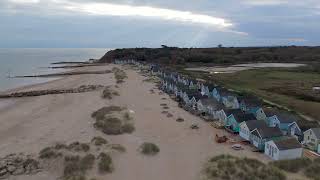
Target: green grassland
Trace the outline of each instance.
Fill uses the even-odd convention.
[[[281,106],[286,109],[290,110],[294,113],[302,114],[311,118],[319,122],[317,123],[308,121],[301,119],[299,124],[305,129],[311,127],[317,126],[320,121],[320,93],[313,92],[312,87],[320,85],[320,75],[318,72],[301,70],[301,68],[290,69],[284,68],[266,68],[264,69],[258,69],[242,71],[235,73],[211,74],[204,72],[200,72],[194,73],[183,71],[185,73],[207,81],[211,81],[242,93],[249,93],[254,94],[261,98]]]

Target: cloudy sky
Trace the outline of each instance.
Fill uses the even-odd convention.
[[[20,48],[57,47],[61,48],[70,47],[102,47],[107,48],[130,47],[158,47],[162,44],[184,47],[212,47],[222,44],[226,46],[258,46],[281,45],[320,45],[320,0],[0,0],[0,48]]]

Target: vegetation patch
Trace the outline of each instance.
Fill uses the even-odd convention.
[[[105,88],[102,92],[101,98],[102,97],[104,99],[109,99],[109,100],[113,98],[115,96],[119,96],[120,94],[116,91],[112,90],[110,86],[109,86],[105,87]]]
[[[155,144],[147,142],[143,143],[140,147],[140,151],[142,154],[149,155],[155,155],[160,152],[160,151],[159,147]]]
[[[56,158],[62,156],[62,154],[57,152],[56,150],[51,147],[47,147],[43,149],[39,152],[39,158],[42,159],[49,159]]]
[[[108,143],[108,141],[100,136],[96,136],[98,137],[94,137],[91,141],[92,142],[97,146],[100,146]]]
[[[286,160],[274,161],[270,163],[272,165],[280,169],[290,172],[295,173],[303,169],[307,166],[313,162],[309,159],[305,158],[300,158],[298,159],[290,160]]]
[[[123,108],[118,106],[106,106],[104,107],[103,107],[96,111],[92,113],[91,117],[97,119],[97,120],[102,119],[104,119],[105,116],[109,114],[112,114],[114,112],[119,112],[123,110]]]
[[[257,160],[253,159],[243,158],[239,158],[228,155],[221,155],[211,158],[205,165],[203,171],[203,179],[208,180],[229,180],[233,179],[242,180],[254,179],[255,180],[285,180],[286,178],[285,174],[278,169],[272,166],[269,166]]]
[[[122,128],[122,132],[125,133],[131,134],[132,133],[135,131],[135,128],[133,124],[129,123],[125,123],[121,128]]]
[[[98,156],[99,160],[98,165],[99,172],[104,173],[110,173],[112,172],[114,168],[113,169],[113,164],[112,159],[110,155],[106,153],[100,153],[99,158]]]
[[[119,144],[112,144],[110,145],[111,149],[115,150],[119,152],[123,152],[122,153],[126,152],[126,148],[123,146]]]
[[[94,164],[95,158],[95,156],[91,154],[88,154],[81,158],[77,155],[75,156],[71,155],[65,157],[64,170],[64,179],[69,180],[79,180],[86,179],[86,174],[87,170],[92,169]]]
[[[273,166],[288,172],[295,173],[299,173],[303,174],[307,177],[312,178],[310,179],[320,180],[320,173],[319,168],[320,170],[320,160],[319,158],[312,160],[305,158],[299,158],[301,159],[285,160],[276,161],[269,163]]]
[[[79,152],[81,151],[84,152],[88,152],[90,149],[90,145],[86,144],[87,143],[74,142],[72,143],[68,146],[68,150],[71,150]]]
[[[112,71],[114,74],[115,80],[116,78],[116,83],[119,84],[124,82],[124,79],[128,78],[127,77],[127,76],[125,72],[125,71],[122,70],[116,67],[115,66],[112,70]]]
[[[184,122],[184,119],[179,117],[179,118],[176,119],[177,122]]]
[[[133,119],[131,118],[129,113],[127,112],[126,112],[121,116],[120,117],[122,117],[122,119],[119,118],[119,115],[122,115],[121,114],[124,109],[120,107],[116,106],[111,106],[107,107],[104,107],[94,112],[91,116],[96,119],[96,122],[94,123],[94,127],[100,130],[104,133],[110,135],[117,135],[125,133],[132,133],[135,129],[135,128],[132,122],[129,121]],[[118,115],[113,113],[118,112]]]

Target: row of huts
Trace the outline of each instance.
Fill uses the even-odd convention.
[[[181,105],[189,111],[206,117],[210,120],[216,121],[229,131],[236,133],[245,141],[249,142],[258,149],[274,160],[287,159],[291,159],[301,157],[303,149],[302,144],[314,151],[320,153],[320,128],[313,128],[303,132],[298,126],[296,117],[286,112],[270,108],[263,108],[263,102],[258,98],[254,96],[248,95],[239,96],[237,93],[215,84],[210,84],[183,76],[175,72],[167,71],[152,63],[150,67],[152,75],[158,75],[161,79],[161,89],[166,93],[174,95]],[[128,61],[120,61],[115,62],[118,64],[133,64],[141,66],[140,62],[132,60]]]

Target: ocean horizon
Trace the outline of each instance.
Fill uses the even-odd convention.
[[[57,78],[8,78],[13,76],[30,75],[35,75],[53,73],[64,71],[66,69],[54,69],[48,68],[51,64],[55,62],[68,61],[72,62],[77,61],[87,61],[91,58],[96,59],[100,58],[108,51],[112,49],[108,48],[22,48],[12,49],[0,48],[0,92],[3,91],[19,87],[28,85],[41,83],[56,79]]]

